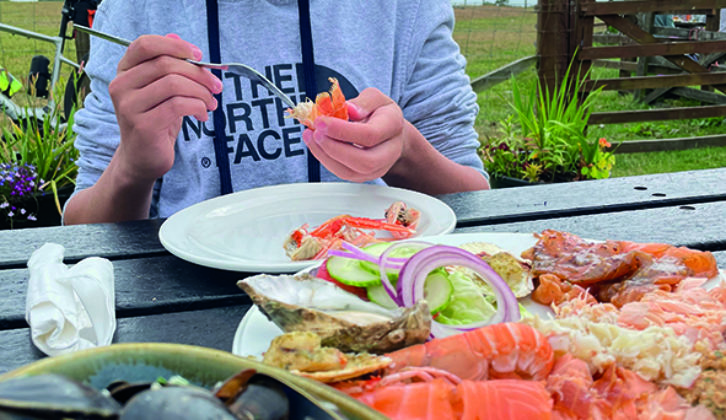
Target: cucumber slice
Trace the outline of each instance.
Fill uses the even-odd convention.
[[[333,256],[328,258],[326,265],[327,270],[331,277],[340,282],[347,285],[362,287],[366,287],[381,283],[379,274],[370,271],[363,268],[359,260],[343,257]]]
[[[379,284],[370,286],[366,288],[367,292],[367,296],[370,301],[375,303],[386,308],[393,309],[398,307],[398,306],[389,295],[386,291],[384,286],[380,282]]]
[[[391,242],[383,242],[366,246],[363,250],[367,253],[374,256],[380,256],[387,248],[391,246]],[[400,258],[408,258],[420,250],[414,247],[409,248],[405,247],[400,247],[392,252],[391,257]],[[377,275],[380,275],[379,267],[377,264],[365,261],[361,261],[361,268],[368,270]],[[387,269],[388,278],[395,284],[398,276],[399,270],[393,269]]]
[[[428,275],[424,285],[424,297],[428,304],[432,314],[439,312],[446,308],[450,302],[454,292],[452,283],[448,278],[448,273],[442,269],[438,269],[433,271]],[[367,287],[367,295],[369,300],[386,308],[396,308],[397,305],[385,290],[384,286],[381,283]]]
[[[427,277],[424,286],[424,297],[428,304],[432,314],[439,312],[447,307],[451,300],[454,291],[453,286],[448,277],[448,273],[443,268],[432,271]]]

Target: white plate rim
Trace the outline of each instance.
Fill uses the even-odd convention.
[[[183,239],[178,239],[185,233],[181,231],[189,226],[185,221],[197,215],[206,215],[213,211],[243,200],[255,199],[255,206],[266,203],[281,202],[286,193],[294,191],[299,194],[301,190],[308,191],[312,194],[331,194],[340,193],[360,195],[373,194],[387,194],[410,202],[425,203],[427,207],[422,210],[436,214],[439,227],[432,233],[436,235],[445,234],[453,231],[456,225],[456,216],[452,208],[438,198],[414,191],[400,188],[371,184],[362,184],[343,182],[324,182],[322,183],[309,183],[281,184],[245,190],[209,199],[195,204],[177,212],[165,220],[159,230],[158,237],[163,247],[172,254],[184,260],[200,265],[224,270],[244,272],[279,273],[293,273],[308,267],[317,265],[320,261],[287,261],[263,262],[242,257],[238,259],[204,256],[185,246]],[[281,248],[283,238],[279,238]],[[423,234],[429,237],[428,231]]]

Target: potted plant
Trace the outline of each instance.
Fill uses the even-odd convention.
[[[67,122],[62,121],[59,111],[52,117],[40,121],[27,113],[20,124],[10,123],[9,127],[2,127],[3,138],[0,142],[0,229],[7,229],[40,226],[60,225],[63,204],[74,190],[77,168],[76,161],[78,153],[73,144],[75,135],[72,131],[73,112]]]
[[[579,96],[586,75],[580,76],[580,72],[570,77],[571,66],[567,70],[563,80],[550,91],[542,87],[538,79],[529,92],[524,92],[516,79],[512,78],[512,99],[509,103],[515,113],[500,123],[502,136],[491,139],[480,147],[479,151],[494,188],[545,182],[562,182],[609,177],[615,158],[606,139],[587,136],[587,122],[592,110],[593,102],[602,89],[598,89],[583,97]]]

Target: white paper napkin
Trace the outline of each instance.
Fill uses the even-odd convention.
[[[32,341],[41,351],[52,356],[97,346],[110,345],[116,327],[113,266],[109,260],[97,257],[87,258],[70,267],[63,265],[64,247],[54,243],[46,243],[34,252],[28,261],[29,277],[26,305],[26,320],[30,326]]]

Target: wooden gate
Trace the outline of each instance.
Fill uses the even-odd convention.
[[[587,81],[584,88],[586,92],[601,87],[605,90],[632,91],[648,102],[669,91],[693,96],[720,105],[703,105],[690,107],[593,113],[588,121],[590,125],[681,119],[726,117],[726,72],[710,71],[709,60],[726,55],[726,34],[718,33],[720,8],[726,8],[726,0],[634,0],[599,2],[592,0],[540,0],[538,15],[538,75],[544,86],[552,87],[563,77],[570,61],[584,73],[594,65],[620,68],[622,77]],[[726,147],[726,135],[626,142],[619,145],[619,152],[670,150],[717,145]],[[693,38],[693,30],[653,27],[654,14],[687,14],[706,15],[706,27]],[[596,22],[617,29],[620,40],[628,39],[623,45],[594,45]],[[654,57],[667,65],[656,66],[649,71],[649,59],[652,66],[657,64]],[[703,92],[696,94],[689,86],[700,86]]]

